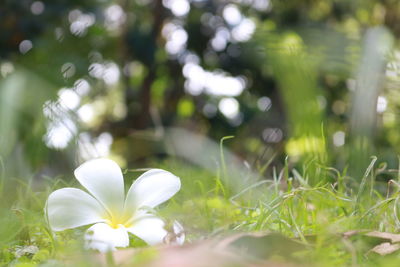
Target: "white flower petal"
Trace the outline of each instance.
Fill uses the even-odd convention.
[[[87,193],[79,189],[71,188],[64,188],[55,191],[49,195],[46,205],[46,211],[51,229],[54,231],[60,231],[85,225],[104,221],[103,217],[107,214],[105,210],[98,201]]]
[[[164,228],[165,223],[159,218],[152,215],[146,215],[141,217],[134,221],[132,227],[127,228],[128,231],[141,239],[150,245],[156,245],[162,243],[167,234],[167,232]]]
[[[175,238],[174,243],[179,244],[177,245],[182,245],[184,243],[185,239],[185,234],[183,226],[177,221],[175,220],[173,224],[173,233]]]
[[[75,175],[79,182],[97,199],[101,202],[108,211],[112,211],[114,215],[118,216],[121,214],[115,214],[122,212],[124,201],[124,185],[123,176],[120,168],[114,161],[107,159],[94,159],[84,163],[75,170]]]
[[[129,236],[127,230],[122,226],[116,229],[104,223],[97,223],[88,229],[85,235],[85,249],[94,249],[99,251],[103,253],[116,250],[117,247],[127,247],[129,244]]]
[[[125,205],[125,209],[126,213],[133,212],[134,210],[144,206],[152,208],[168,200],[180,190],[181,184],[180,180],[178,177],[167,171],[159,169],[153,169],[148,171],[143,174],[133,183],[128,192],[126,199]]]

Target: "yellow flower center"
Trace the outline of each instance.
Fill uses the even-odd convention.
[[[105,220],[108,225],[113,228],[116,229],[120,228],[122,226],[126,228],[128,228],[132,226],[132,221],[131,219],[126,217],[127,216],[116,216],[110,215],[112,216],[106,216]]]

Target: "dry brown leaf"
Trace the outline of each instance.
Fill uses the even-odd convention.
[[[237,234],[221,239],[215,239],[205,240],[192,244],[187,244],[183,246],[163,246],[139,249],[130,249],[118,250],[113,253],[114,263],[119,266],[132,266],[135,256],[139,257],[144,252],[154,252],[154,257],[149,261],[140,264],[140,266],[157,267],[166,267],[170,266],[177,267],[208,267],[231,266],[256,267],[293,267],[301,265],[291,263],[272,261],[268,257],[264,258],[250,258],[245,256],[252,254],[254,249],[251,246],[258,245],[260,241],[266,242],[258,238],[272,238],[265,241],[275,240],[280,237],[276,234],[254,233],[256,234]],[[291,249],[291,240],[281,237],[285,251],[281,253],[289,256]],[[98,253],[95,257],[95,261],[101,263],[99,264],[106,267],[106,255]],[[282,250],[282,245],[273,246],[265,247],[272,250],[264,252],[267,256],[274,250]],[[245,247],[243,251],[241,246],[237,246],[237,242],[241,242],[242,246],[250,241],[250,247]]]
[[[386,243],[382,243],[374,247],[371,251],[383,256],[386,255],[390,254],[400,249],[400,244],[392,244],[388,242],[384,242]]]
[[[371,237],[372,237],[389,240],[392,242],[390,243],[395,243],[400,242],[400,234],[396,234],[385,232],[373,231],[368,233],[367,233],[364,235]]]
[[[343,238],[347,239],[362,232],[362,230],[352,230],[345,232],[341,235],[343,235]]]

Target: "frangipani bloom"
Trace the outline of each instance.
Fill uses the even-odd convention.
[[[179,191],[181,186],[180,179],[168,171],[157,169],[150,170],[141,175],[132,185],[125,196],[123,176],[120,167],[110,159],[95,159],[86,162],[75,170],[75,176],[82,186],[86,188],[89,193],[75,188],[65,188],[54,191],[48,198],[46,206],[46,211],[49,224],[53,231],[60,231],[86,225],[93,224],[87,231],[85,235],[85,246],[103,252],[114,250],[118,247],[126,247],[130,244],[128,232],[138,237],[150,245],[155,245],[163,242],[168,233],[164,228],[165,224],[162,220],[149,212],[149,210],[168,200]]]

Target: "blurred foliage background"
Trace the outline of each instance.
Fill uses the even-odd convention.
[[[321,0],[282,1],[268,0],[91,0],[3,0],[0,5],[0,149],[3,177],[54,177],[70,170],[83,160],[101,156],[113,157],[123,166],[143,167],[149,159],[164,158],[171,154],[169,149],[171,129],[183,129],[218,141],[225,136],[236,136],[223,143],[251,168],[265,171],[265,164],[283,165],[286,155],[290,164],[304,164],[313,161],[343,170],[347,168],[355,176],[363,173],[373,155],[397,169],[400,148],[399,85],[400,49],[398,51],[400,4],[393,0],[369,1]],[[184,146],[195,158],[198,145],[189,142]]]

